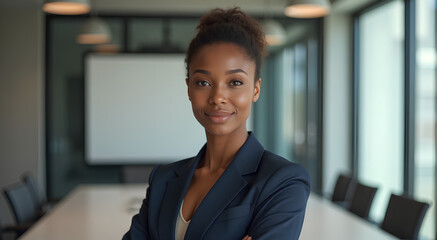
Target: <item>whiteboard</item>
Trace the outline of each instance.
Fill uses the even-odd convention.
[[[85,158],[87,163],[101,165],[146,164],[167,163],[196,155],[206,141],[203,127],[194,118],[187,93],[187,87],[185,83],[185,72],[184,55],[176,54],[118,54],[114,55],[94,54],[88,54],[85,59]]]

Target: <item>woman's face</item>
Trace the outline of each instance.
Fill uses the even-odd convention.
[[[252,102],[256,102],[259,96],[260,90],[260,79],[254,81],[255,76],[255,62],[246,56],[245,50],[237,45],[230,43],[213,43],[202,47],[192,59],[189,65],[189,77],[186,81],[188,88],[188,94],[191,102],[194,115],[198,121],[205,129],[207,133],[214,135],[227,135],[240,131],[246,133],[246,121],[250,114]]]

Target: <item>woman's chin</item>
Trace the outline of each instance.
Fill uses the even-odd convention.
[[[233,132],[231,130],[224,128],[219,128],[216,127],[212,128],[205,128],[206,133],[213,136],[224,136],[229,135]]]
[[[245,126],[241,126],[236,128],[222,125],[223,126],[204,126],[206,133],[210,135],[211,136],[229,136],[237,134],[240,132],[243,134],[246,134],[247,132]]]

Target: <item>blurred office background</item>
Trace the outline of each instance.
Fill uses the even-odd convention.
[[[40,188],[48,198],[62,198],[78,185],[86,183],[118,183],[129,182],[128,176],[137,172],[144,173],[144,181],[154,162],[140,163],[93,164],[86,160],[86,90],[85,77],[87,56],[106,50],[106,58],[120,54],[183,54],[193,36],[200,16],[213,7],[231,7],[236,5],[261,21],[274,20],[284,29],[284,38],[281,44],[270,47],[263,67],[261,99],[254,106],[250,126],[265,148],[306,167],[312,177],[312,192],[329,196],[340,173],[350,174],[365,183],[379,188],[369,217],[378,223],[382,220],[391,193],[406,193],[419,200],[431,203],[420,233],[424,239],[436,239],[436,89],[436,24],[437,4],[435,0],[397,0],[383,1],[361,0],[331,0],[331,11],[326,17],[305,19],[291,18],[284,15],[285,0],[202,1],[198,0],[91,0],[92,16],[97,16],[109,26],[112,45],[102,50],[102,46],[81,44],[76,41],[77,34],[90,15],[64,16],[44,13],[41,9],[42,0],[2,1],[0,7],[0,185],[4,187],[14,182],[25,172],[31,172],[37,179]],[[0,218],[3,224],[13,223],[13,216],[3,196],[0,200]],[[179,81],[184,82],[185,76],[181,75]]]

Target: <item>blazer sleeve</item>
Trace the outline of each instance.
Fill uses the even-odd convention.
[[[298,240],[303,224],[306,206],[310,191],[310,179],[306,170],[301,165],[293,164],[281,168],[274,173],[266,183],[261,192],[259,200],[261,202],[255,207],[254,217],[248,231],[248,235],[253,237],[254,240],[273,239],[285,239]]]
[[[148,179],[149,185],[146,194],[146,198],[144,199],[141,207],[139,213],[135,215],[132,219],[131,227],[127,233],[123,236],[122,240],[145,240],[150,239],[149,228],[148,230],[149,222],[149,202],[153,179],[155,173],[159,166],[156,166],[152,171],[149,176],[149,181]]]

